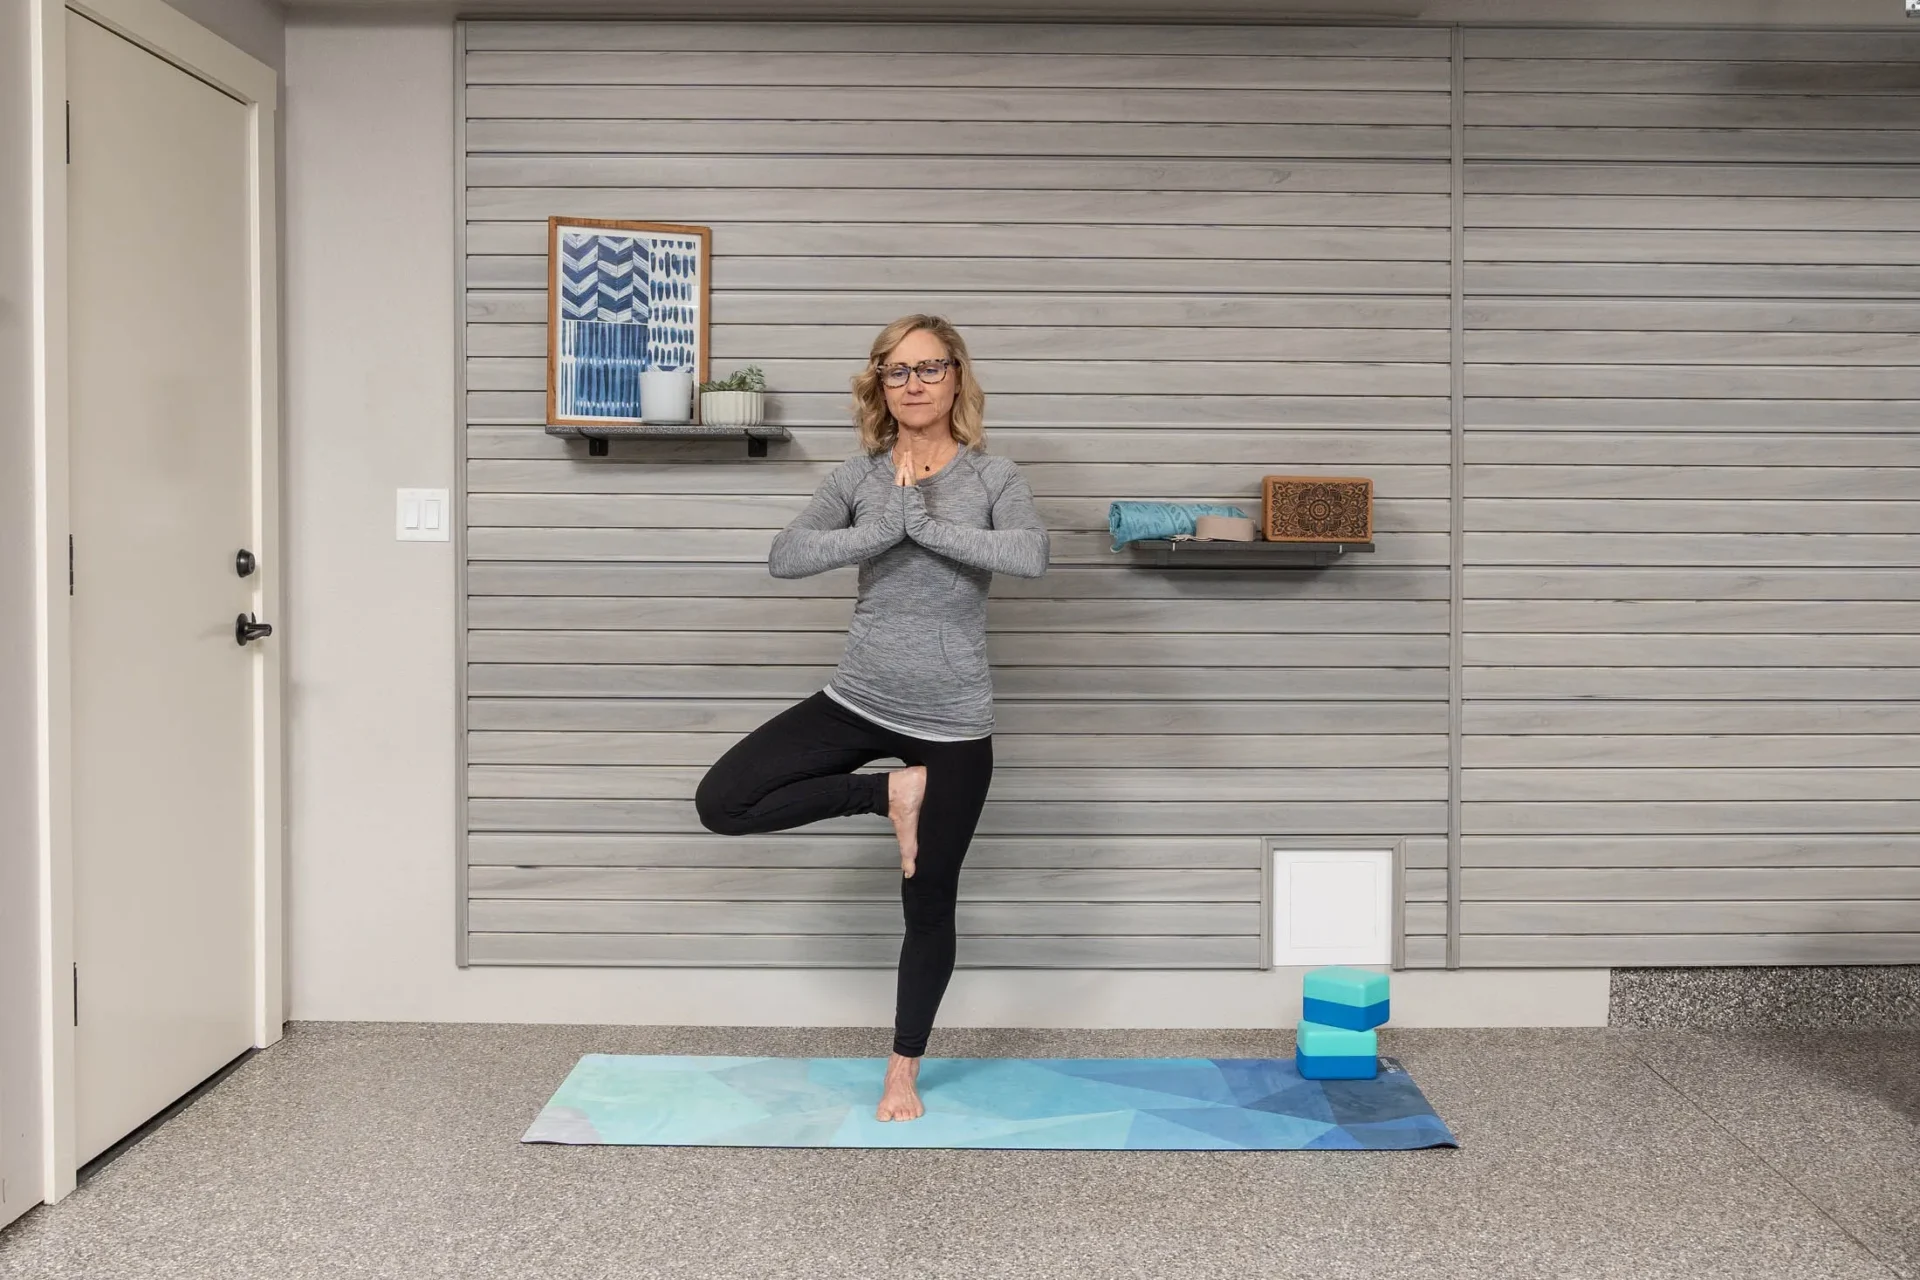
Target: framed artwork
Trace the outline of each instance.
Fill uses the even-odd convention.
[[[708,378],[711,229],[699,226],[555,216],[549,219],[547,424],[582,427],[692,421],[693,387]]]

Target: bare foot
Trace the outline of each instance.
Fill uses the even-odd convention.
[[[891,772],[888,776],[888,815],[896,831],[901,851],[901,866],[904,877],[910,878],[914,875],[917,850],[917,825],[926,787],[926,768],[916,765]]]
[[[883,1096],[876,1111],[876,1118],[882,1121],[915,1119],[923,1115],[925,1109],[915,1087],[920,1059],[907,1057],[894,1052],[889,1059],[885,1077]]]

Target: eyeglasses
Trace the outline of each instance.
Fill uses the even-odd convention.
[[[925,360],[911,366],[904,363],[889,365],[877,365],[879,377],[887,386],[896,388],[906,386],[911,375],[917,374],[923,384],[936,384],[943,380],[951,367],[956,367],[959,361],[949,358]]]

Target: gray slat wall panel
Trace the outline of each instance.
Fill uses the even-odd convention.
[[[1445,397],[1258,397],[1229,394],[1192,395],[1181,399],[1176,406],[1163,396],[1122,392],[1095,395],[1058,393],[1034,394],[995,393],[996,421],[1002,428],[1116,427],[1177,425],[1197,429],[1213,426],[1261,427],[1290,424],[1361,429],[1386,425],[1396,428],[1430,426],[1435,417],[1445,418],[1449,407]],[[534,393],[470,392],[467,398],[470,427],[516,427],[527,448],[545,448],[540,432],[523,429],[542,420],[545,400]],[[798,428],[830,422],[848,412],[845,391],[799,391],[776,394],[767,405],[769,421]],[[801,450],[800,456],[831,456],[833,434],[822,437],[828,443],[809,446],[804,434],[787,448]],[[1219,287],[1233,290],[1247,286],[1245,278],[1222,276]],[[615,456],[630,459],[644,456],[617,444]],[[688,455],[689,448],[661,446],[669,457]]]
[[[474,163],[472,178],[476,187],[547,185],[554,188],[643,185],[651,178],[645,159],[610,155],[602,166],[571,153],[632,151],[705,155],[789,155],[803,151],[834,155],[872,155],[875,129],[870,121],[797,120],[680,121],[669,131],[650,128],[651,121],[587,121],[562,125],[515,122],[473,123],[469,133],[473,145],[504,151],[546,151],[543,158],[499,158]],[[1023,121],[972,122],[944,120],[940,132],[943,147],[972,154],[1119,157],[1177,155],[1214,158],[1265,157],[1280,151],[1299,157],[1422,159],[1444,144],[1439,129],[1424,126],[1211,124],[1055,121],[1044,132]],[[1865,144],[1881,139],[1882,132],[1854,130],[1845,135]],[[563,130],[569,140],[562,145],[554,137]]]
[[[847,967],[892,969],[898,965],[900,942],[898,924],[886,933],[809,935],[784,932],[750,935],[701,933],[471,932],[468,961],[475,964],[680,967]],[[990,935],[963,928],[964,950],[974,953],[956,964],[978,968],[1258,969],[1263,944],[1258,936],[1092,936]]]
[[[569,930],[584,932],[650,934],[784,934],[833,937],[897,933],[899,927],[898,868],[891,875],[878,869],[869,877],[871,902],[845,904],[654,901],[650,884],[640,889],[650,900],[609,901],[490,899],[475,895],[470,905],[470,926],[477,931],[535,933]],[[1260,931],[1259,902],[1010,903],[986,901],[971,889],[955,915],[969,933],[995,935],[1043,934],[1063,938],[1187,935],[1212,941],[1223,937],[1258,942]]]
[[[997,709],[997,735],[1071,735],[1102,740],[1115,735],[1152,735],[1157,741],[1184,734],[1239,735],[1231,740],[1244,744],[1253,736],[1326,740],[1347,735],[1362,739],[1353,749],[1364,751],[1383,734],[1445,733],[1446,708],[1426,702],[1257,702],[1225,699],[1215,702],[1150,700],[1068,702],[1039,700],[1011,703]],[[475,697],[469,702],[469,724],[476,729],[543,729],[570,732],[597,730],[653,732],[698,729],[742,735],[785,707],[781,701],[743,698],[716,700]],[[1274,725],[1284,726],[1284,734],[1273,734]]]
[[[1920,813],[1920,607],[1913,567],[1920,556],[1920,288],[1912,230],[1920,219],[1920,40],[1912,34],[1508,30],[1466,32],[1467,404],[1461,962],[1468,965],[1837,963],[1920,960],[1920,856],[1908,835]]]
[[[1026,157],[987,159],[930,158],[911,170],[915,184],[946,183],[961,189],[932,195],[924,185],[901,186],[905,170],[885,160],[855,156],[801,162],[780,156],[698,160],[663,155],[649,168],[676,185],[671,192],[649,192],[683,214],[736,218],[777,227],[798,221],[877,224],[902,217],[938,223],[1013,217],[1036,227],[1059,223],[1177,224],[1201,191],[1229,226],[1299,226],[1374,228],[1408,227],[1401,240],[1430,241],[1419,229],[1431,223],[1437,197],[1417,167],[1383,162],[1341,175],[1319,167],[1303,177],[1257,162],[1229,159],[1040,160]],[[505,255],[537,253],[540,202],[534,195],[507,186],[474,188],[476,205],[469,212],[492,219],[477,229],[472,252]],[[631,199],[635,189],[597,185],[553,190],[570,204],[617,204]],[[844,198],[831,201],[819,186],[837,182]],[[766,208],[765,192],[782,191],[780,207]],[[1301,256],[1276,243],[1273,257]],[[1359,200],[1335,192],[1372,192]]]
[[[475,867],[469,884],[476,898],[556,900],[715,902],[726,905],[744,902],[860,902],[898,906],[897,865],[890,874],[883,859],[878,865],[838,870],[694,869],[575,867]],[[1046,906],[1059,912],[1101,901],[1151,907],[1170,902],[1210,902],[1242,907],[1262,872],[1258,869],[1185,869],[978,869],[969,879],[969,900]]]
[[[1038,769],[1002,768],[997,763],[992,792],[997,800],[1042,802],[1066,793],[1093,799],[1150,801],[1186,799],[1256,803],[1271,800],[1415,800],[1444,798],[1444,778],[1435,786],[1428,770],[1185,768]],[[691,794],[704,768],[592,766],[473,766],[468,767],[468,794],[489,799],[670,799]],[[1714,788],[1702,781],[1684,790],[1712,795]],[[1638,790],[1657,789],[1642,783]]]
[[[1056,87],[1109,92],[1155,89],[1405,90],[1446,91],[1450,71],[1444,43],[1429,41],[1435,53],[1424,57],[1290,55],[1273,27],[1249,36],[1243,52],[1199,55],[1148,53],[1156,32],[1143,27],[1134,32],[1133,52],[1033,54],[918,52],[884,49],[858,52],[793,50],[745,51],[720,45],[661,58],[653,48],[572,50],[567,52],[473,50],[466,58],[467,84],[609,84],[794,86],[894,85],[934,92],[947,88]],[[1894,88],[1920,83],[1920,78],[1894,76]],[[1117,114],[1105,118],[1119,123],[1153,123]],[[804,99],[789,106],[792,115],[804,118]],[[1437,123],[1421,131],[1426,138],[1445,127]],[[1347,158],[1352,152],[1333,149],[1326,154]],[[1354,39],[1365,39],[1369,33],[1356,28]]]
[[[467,758],[476,765],[703,765],[717,758],[738,736],[724,733],[604,732],[470,732]],[[1247,767],[1432,766],[1446,763],[1445,735],[1348,735],[1312,737],[1192,735],[1182,739],[1183,750],[1217,758],[1231,750]],[[999,734],[995,738],[995,765],[1013,767],[1158,768],[1166,761],[1168,738],[1159,734],[1103,735],[1097,740],[1077,734]],[[1920,764],[1920,736],[1904,739],[1909,758]],[[1799,743],[1820,740],[1787,739]]]
[[[1444,837],[1412,837],[1400,843],[1401,882],[1398,915],[1399,962],[1404,968],[1440,968],[1446,965],[1447,905],[1449,897],[1448,840]]]
[[[1278,802],[1114,801],[1090,802],[1068,801],[989,801],[976,830],[981,835],[1076,836],[1154,835],[1165,838],[1165,865],[1180,867],[1180,851],[1191,836],[1239,836],[1257,838],[1278,830],[1290,836],[1340,834],[1383,838],[1384,848],[1404,830],[1441,831],[1445,826],[1444,802]],[[470,832],[562,833],[616,833],[640,831],[665,834],[704,832],[689,800],[471,799],[467,803]],[[825,819],[818,828],[848,837],[872,830],[870,817]],[[1902,806],[1910,822],[1920,815],[1920,804]],[[1798,806],[1816,809],[1809,819],[1817,822],[1825,816],[1818,806]]]
[[[877,328],[906,310],[942,310],[968,333],[990,394],[990,447],[1019,461],[1053,535],[1053,567],[1043,580],[995,582],[989,640],[996,675],[998,772],[968,865],[960,965],[1258,968],[1264,947],[1262,836],[1400,847],[1409,965],[1444,963],[1449,635],[1450,35],[1431,27],[1169,28],[939,25],[940,55],[856,52],[893,29],[783,24],[469,22],[464,82],[467,958],[477,964],[895,965],[899,927],[890,833],[880,819],[845,819],[763,838],[725,839],[700,829],[690,797],[706,767],[745,732],[823,684],[839,654],[854,587],[849,570],[788,582],[766,576],[767,545],[856,441],[846,422],[845,382]],[[774,386],[769,416],[795,433],[767,459],[745,460],[737,443],[616,441],[607,460],[543,433],[545,218],[552,213],[703,223],[715,227],[713,352],[717,370],[759,363]],[[1118,497],[1237,502],[1257,511],[1260,475],[1276,471],[1372,475],[1379,489],[1377,549],[1330,570],[1137,568],[1108,548],[1106,506]],[[938,120],[942,153],[907,166],[872,152],[877,122]],[[1886,316],[1837,316],[1867,334]]]
[[[1864,963],[1920,960],[1913,829],[1920,825],[1920,573],[1920,359],[1920,33],[1471,28],[1464,33],[1465,523],[1449,527],[1449,37],[1444,28],[940,26],[941,56],[847,53],[878,26],[611,22],[467,24],[465,223],[469,960],[485,964],[893,965],[898,925],[850,901],[882,892],[892,841],[853,819],[757,840],[710,837],[691,816],[691,782],[732,741],[826,679],[850,608],[851,573],[787,582],[764,575],[766,542],[851,447],[843,382],[867,335],[904,309],[942,310],[970,333],[991,393],[990,446],[1021,461],[1055,541],[1046,578],[996,581],[991,617],[1001,771],[971,855],[964,966],[1257,967],[1259,893],[1206,888],[1210,869],[1258,872],[1262,835],[1378,839],[1399,849],[1401,964],[1446,965],[1449,896],[1458,895],[1461,965]],[[770,415],[796,438],[752,463],[714,442],[618,442],[606,461],[543,434],[544,218],[554,212],[713,224],[715,364],[769,369]],[[1324,571],[1130,569],[1105,546],[1104,504],[1118,497],[1257,502],[1257,476],[1275,469],[1375,477],[1379,550]],[[1464,546],[1460,883],[1447,877],[1449,542]],[[941,121],[948,153],[906,166],[867,153],[874,121]],[[566,868],[644,869],[646,886],[595,897]],[[489,874],[517,869],[565,891],[499,896]]]
[[[884,865],[889,851],[898,854],[891,832],[825,836],[801,830],[714,842],[704,833],[692,835],[476,833],[470,840],[470,861],[473,867],[528,867],[767,868],[786,873],[798,868],[850,868],[867,870]],[[981,836],[969,848],[968,870],[1164,868],[1164,847],[1157,839],[1125,836],[1098,838]],[[1262,871],[1259,847],[1239,839],[1198,837],[1183,842],[1183,868]]]
[[[1648,934],[1472,935],[1462,937],[1462,964],[1468,967],[1616,967],[1766,965],[1909,964],[1920,950],[1920,931],[1876,933]]]
[[[1199,325],[1265,328],[1432,329],[1446,326],[1447,311],[1444,299],[1392,296],[1357,298],[1312,295],[1136,296],[1091,292],[1023,295],[923,292],[921,302],[969,328],[987,324],[1111,326],[1116,318],[1169,329]],[[850,323],[896,301],[886,296],[848,291],[817,294],[738,291],[715,298],[715,324]],[[467,294],[467,319],[498,324],[543,324],[543,299],[536,293],[474,289]],[[1871,304],[1842,311],[1809,311],[1809,304],[1796,305],[1795,322],[1808,325],[1811,316],[1832,315],[1831,326],[1855,329],[1902,328],[1911,311],[1896,304]],[[1101,192],[1101,208],[1111,204],[1115,193]]]
[[[1250,49],[1282,49],[1296,56],[1446,58],[1449,49],[1445,31],[1429,28],[1378,28],[1235,26],[1156,27],[1146,34],[1133,27],[1051,23],[973,24],[915,20],[913,34],[953,54],[1137,54],[1144,50],[1168,54],[1244,54]],[[755,22],[749,26],[658,21],[644,22],[584,21],[475,25],[469,30],[468,49],[521,51],[613,49],[688,52],[721,50],[838,53],[900,38],[899,25],[867,22]],[[833,87],[833,81],[810,80],[805,83]],[[884,77],[852,84],[885,83]]]

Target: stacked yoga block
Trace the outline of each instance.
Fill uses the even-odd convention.
[[[1303,1018],[1297,1025],[1295,1061],[1299,1076],[1308,1079],[1372,1079],[1378,1074],[1377,1027],[1387,1022],[1389,1015],[1389,979],[1387,974],[1337,965],[1308,971],[1304,980]]]

